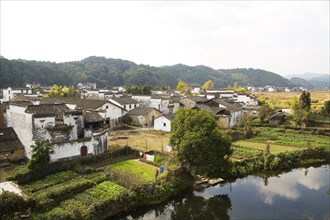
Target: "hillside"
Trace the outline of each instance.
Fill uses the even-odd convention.
[[[296,75],[290,75],[284,76],[284,77],[289,79],[294,77],[298,77],[303,79],[307,81],[311,84],[312,84],[314,88],[321,89],[330,88],[330,75],[328,74],[307,73],[306,73],[302,74]]]
[[[314,87],[311,83],[306,80],[302,78],[296,77],[294,77],[290,79],[291,82],[299,87],[303,87],[307,89],[313,89]]]
[[[174,88],[177,84],[179,79],[194,86],[200,86],[206,81],[210,79],[214,81],[216,87],[225,87],[229,84],[233,85],[236,81],[241,86],[263,86],[267,85],[285,87],[291,87],[295,86],[288,80],[279,75],[268,71],[257,69],[247,68],[233,69],[224,69],[216,70],[206,66],[189,66],[182,64],[170,66],[155,67],[147,65],[138,65],[133,62],[125,60],[92,56],[79,61],[67,62],[61,63],[21,60],[11,60],[1,57],[0,61],[1,65],[0,88],[9,87],[7,86],[18,87],[23,86],[28,83],[39,83],[43,85],[50,85],[54,84],[67,85],[74,83],[85,82],[93,82],[97,83],[98,88],[113,86],[122,86],[135,84],[140,85],[148,83],[152,85],[168,85]]]

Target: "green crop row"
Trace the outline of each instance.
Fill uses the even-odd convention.
[[[42,192],[36,195],[36,197],[37,205],[41,208],[50,208],[55,204],[72,196],[76,194],[84,191],[92,187],[96,184],[100,182],[105,181],[107,178],[106,174],[99,173],[98,175],[90,178],[91,179],[85,178],[77,178],[73,180],[75,181],[70,181],[52,188],[47,189],[47,191]]]
[[[23,187],[27,190],[33,193],[34,192],[50,187],[69,180],[78,176],[79,175],[75,172],[71,170],[67,170],[69,171],[64,171],[53,174],[47,176],[42,179],[36,181],[25,185]]]

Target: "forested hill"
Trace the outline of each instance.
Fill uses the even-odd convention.
[[[93,82],[97,83],[98,88],[113,86],[133,85],[132,84],[140,85],[148,83],[152,85],[169,85],[174,89],[180,79],[181,80],[194,86],[200,86],[206,81],[210,79],[214,81],[216,87],[225,87],[229,84],[233,85],[236,81],[241,86],[263,86],[268,85],[272,86],[289,87],[295,86],[290,81],[274,73],[258,69],[224,69],[216,70],[206,66],[189,66],[181,64],[170,66],[154,67],[147,65],[138,65],[131,61],[92,56],[79,61],[59,63],[50,62],[19,60],[11,60],[1,57],[1,65],[0,88],[4,88],[9,86],[16,87],[24,86],[28,83],[38,83],[42,85],[50,85],[54,84],[65,85],[82,82]]]

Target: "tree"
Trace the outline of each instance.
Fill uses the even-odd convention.
[[[182,166],[187,168],[196,173],[207,174],[218,172],[224,169],[228,162],[227,157],[231,155],[231,138],[222,131],[220,129],[215,118],[204,110],[180,109],[177,113],[175,118],[172,122],[172,135],[170,139],[170,143],[176,151],[179,160]]]
[[[37,140],[32,146],[31,144],[32,152],[32,156],[29,162],[28,163],[28,168],[32,170],[44,169],[46,165],[48,165],[50,161],[50,155],[54,153],[53,146],[49,141],[45,141]]]
[[[267,117],[268,118],[273,112],[273,111],[270,107],[265,101],[259,100],[258,99],[260,107],[259,112],[259,116],[261,123],[264,123]]]
[[[125,124],[131,124],[133,121],[133,119],[127,114],[125,115],[121,118],[121,122]]]
[[[56,85],[55,83],[50,90],[50,92],[48,94],[49,97],[65,97],[69,96],[70,92],[70,89],[68,87],[64,86],[64,87]]]
[[[325,116],[330,116],[330,100],[326,101],[325,100],[324,107],[322,107],[321,114]]]
[[[211,80],[206,81],[203,85],[202,88],[204,90],[205,90],[214,88],[214,84],[215,85],[213,81]]]
[[[299,101],[300,107],[308,111],[310,110],[311,106],[311,97],[309,92],[305,92],[305,90],[300,96]]]
[[[191,86],[187,84],[180,80],[177,85],[176,89],[180,91],[181,93],[190,94],[191,90],[192,90]]]
[[[293,97],[291,100],[291,108],[293,111],[292,118],[295,123],[304,127],[308,126],[309,122],[310,112],[309,113],[310,106],[310,104],[308,108],[308,96],[305,92],[300,96],[299,101],[298,101],[296,97]],[[309,98],[310,100],[310,96],[309,94]],[[307,99],[307,103],[305,102]]]

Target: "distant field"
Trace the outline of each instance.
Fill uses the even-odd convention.
[[[115,135],[115,139],[110,139],[110,141],[109,145],[110,149],[113,149],[127,145],[139,150],[144,151],[149,150],[153,150],[162,151],[162,146],[165,150],[165,146],[169,145],[170,133],[166,133],[157,131],[149,130],[126,130],[122,131],[116,131],[112,133]],[[127,139],[121,139],[118,137],[127,137]]]
[[[258,150],[265,150],[267,144],[266,142],[262,143],[264,142],[245,141],[238,141],[233,143],[234,147],[235,146]],[[270,143],[270,153],[276,154],[277,153],[289,151],[293,151],[305,149],[306,148],[304,148],[289,146],[274,144]]]
[[[279,108],[290,108],[290,101],[294,96],[298,98],[298,100],[301,93],[302,92],[254,92],[253,94],[258,97],[268,98],[269,101],[268,101],[270,105],[273,105]],[[312,110],[314,108],[318,109],[323,105],[325,100],[330,100],[330,91],[311,91],[312,106]]]

